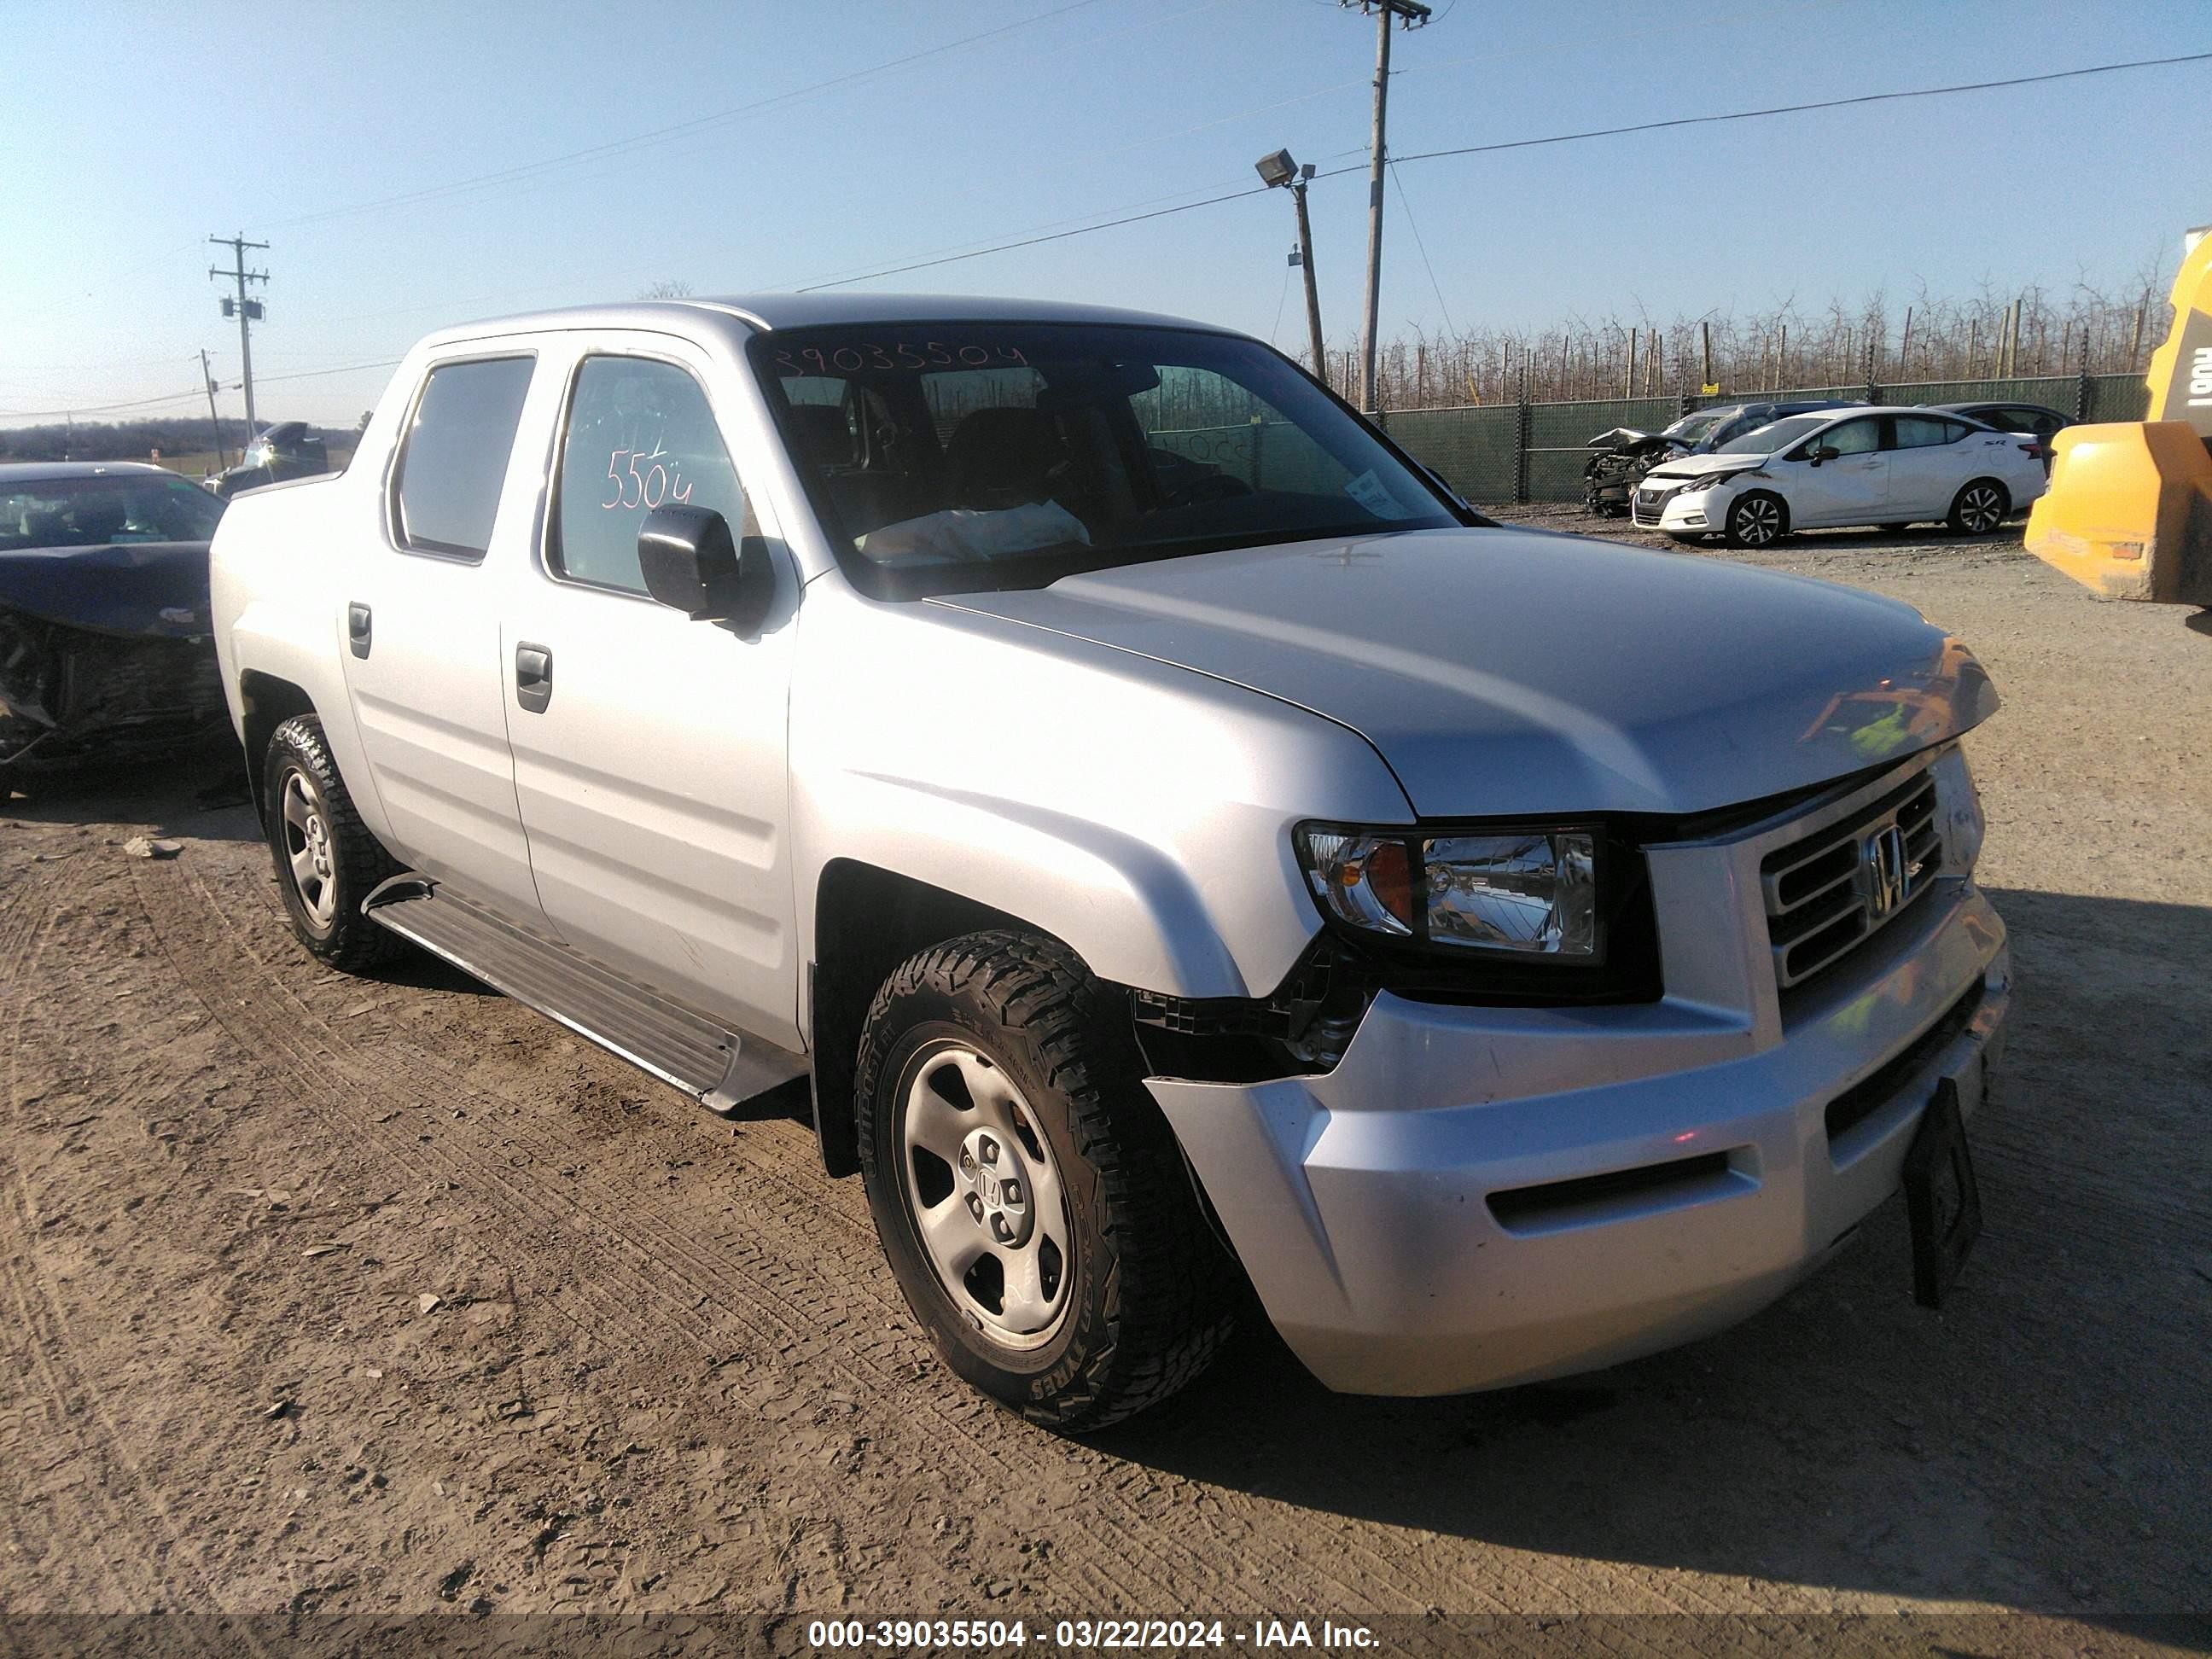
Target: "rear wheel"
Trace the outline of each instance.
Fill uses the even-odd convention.
[[[361,903],[370,890],[400,868],[361,822],[314,717],[301,716],[284,721],[271,736],[264,770],[264,818],[276,872],[295,937],[310,953],[343,971],[361,972],[389,962],[405,952],[406,942],[361,915]]]
[[[1946,519],[1952,530],[1961,534],[1985,535],[1998,528],[2011,507],[2008,490],[1995,479],[1976,479],[1963,486],[1956,495]]]
[[[1726,535],[1729,545],[1741,549],[1755,549],[1769,546],[1788,534],[1788,508],[1780,497],[1768,491],[1753,491],[1739,497],[1729,507],[1726,520]]]
[[[973,1386],[1042,1425],[1073,1433],[1102,1428],[1171,1395],[1202,1371],[1230,1331],[1235,1270],[1209,1232],[1173,1133],[1146,1091],[1127,1012],[1064,946],[1040,938],[1002,932],[972,934],[916,955],[889,978],[872,1004],[857,1058],[855,1101],[863,1176],[878,1233],[904,1297],[950,1366]]]

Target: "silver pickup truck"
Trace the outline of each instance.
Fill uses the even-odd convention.
[[[861,1173],[892,1273],[946,1361],[972,1384],[1043,1425],[1092,1430],[1167,1395],[1207,1364],[1249,1290],[1298,1358],[1334,1389],[1415,1395],[1498,1387],[1609,1364],[1740,1321],[1814,1268],[1903,1184],[1921,1298],[1942,1296],[1979,1217],[1961,1122],[1979,1105],[2011,989],[2003,927],[1971,880],[1984,823],[1959,738],[1996,706],[1972,654],[1904,605],[1720,562],[1492,526],[1279,353],[1239,334],[1170,319],[1036,302],[842,295],[621,304],[447,330],[407,355],[344,472],[242,495],[213,545],[220,666],[294,928],[308,952],[348,971],[423,946],[723,1112],[806,1111],[831,1173]]]

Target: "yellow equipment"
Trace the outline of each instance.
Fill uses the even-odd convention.
[[[2105,598],[2212,606],[2212,231],[2193,231],[2171,295],[2176,317],[2169,338],[2154,354],[2147,381],[2151,400],[2143,422],[2077,425],[2056,434],[2050,487],[2032,509],[2026,539],[2028,550]]]

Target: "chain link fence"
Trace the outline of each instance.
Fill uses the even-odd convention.
[[[1407,453],[1437,472],[1471,502],[1495,504],[1581,501],[1589,440],[1617,427],[1655,432],[1698,408],[1749,402],[1841,399],[1899,406],[1978,401],[2028,402],[2057,409],[2084,422],[2141,420],[2148,404],[2144,380],[2133,374],[2071,375],[1803,387],[1715,397],[1659,397],[1445,407],[1387,411],[1381,420],[1384,428]]]

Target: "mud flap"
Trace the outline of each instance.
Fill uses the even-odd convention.
[[[1941,1079],[1904,1163],[1903,1177],[1911,1238],[1915,1301],[1925,1308],[1941,1308],[1981,1229],[1981,1209],[1954,1079]]]

